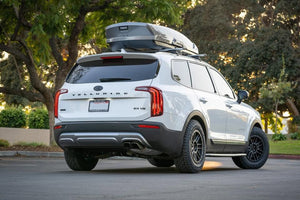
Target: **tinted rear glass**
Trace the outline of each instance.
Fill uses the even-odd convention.
[[[113,59],[109,60],[102,60],[92,61],[76,64],[71,71],[66,81],[69,83],[87,83],[110,82],[137,81],[155,78],[158,72],[158,61],[153,59]]]

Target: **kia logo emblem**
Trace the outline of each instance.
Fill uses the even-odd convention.
[[[104,88],[101,86],[95,86],[94,89],[96,91],[100,91]]]

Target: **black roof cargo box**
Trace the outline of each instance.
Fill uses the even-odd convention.
[[[106,31],[107,43],[110,44],[112,51],[116,51],[122,49],[138,51],[157,51],[165,49],[169,49],[182,48],[182,52],[187,54],[192,55],[198,54],[198,50],[197,46],[193,43],[185,36],[177,31],[170,28],[152,24],[147,23],[135,22],[124,22],[111,25],[106,27]]]

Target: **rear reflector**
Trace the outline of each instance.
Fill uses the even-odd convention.
[[[146,86],[142,86],[140,87],[136,87],[135,91],[142,91],[149,92],[151,95],[151,115],[152,117],[157,116],[159,116],[163,114],[163,98],[162,91],[160,89],[153,87]]]
[[[53,129],[61,129],[62,127],[62,125],[58,125],[53,127],[55,128]]]
[[[156,129],[160,129],[160,127],[155,125],[138,125],[139,128],[145,128]]]
[[[108,56],[106,57],[101,57],[102,60],[106,60],[117,59],[123,59],[123,56]]]
[[[59,97],[61,94],[68,93],[68,90],[66,89],[61,89],[57,91],[55,95],[54,111],[54,113],[55,118],[58,118],[58,109]]]

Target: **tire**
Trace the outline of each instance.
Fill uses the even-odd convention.
[[[198,121],[192,119],[189,123],[185,132],[183,143],[182,152],[181,156],[175,159],[175,164],[178,171],[182,173],[195,173],[200,172],[204,164],[206,152],[206,143],[204,131]]]
[[[64,149],[64,154],[65,160],[70,169],[74,170],[75,171],[89,171],[93,169],[97,165],[98,159],[90,156],[82,151],[77,150],[73,149],[66,149],[65,151]]]
[[[268,139],[266,135],[263,130],[257,127],[254,127],[250,135],[248,147],[246,153],[248,155],[244,156],[236,157],[232,157],[233,162],[239,167],[243,169],[258,169],[260,168],[264,165],[268,158],[269,154],[269,144]]]
[[[147,160],[150,161],[148,162],[154,166],[159,167],[170,167],[174,165],[174,160],[163,159],[151,158]]]

